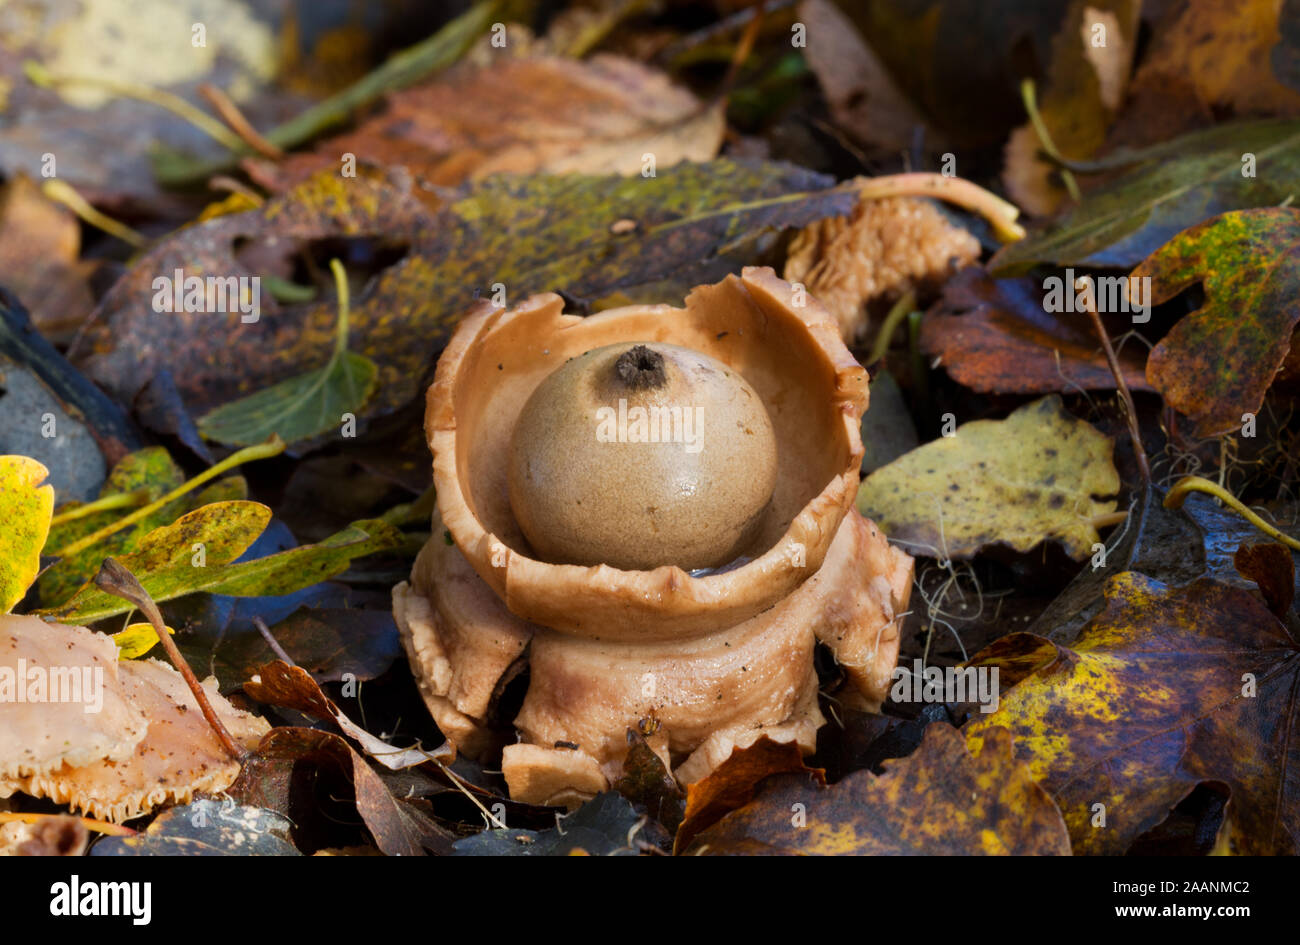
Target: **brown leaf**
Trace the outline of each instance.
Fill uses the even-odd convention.
[[[33,323],[47,338],[60,339],[70,336],[90,313],[94,301],[87,281],[96,264],[79,261],[81,236],[80,222],[70,210],[46,198],[35,183],[24,174],[13,176],[0,192],[0,268],[6,288],[15,293],[30,313]]]
[[[247,162],[255,180],[276,191],[296,185],[322,169],[337,169],[341,154],[352,153],[360,163],[404,166],[431,185],[448,186],[497,173],[538,173],[641,174],[645,153],[653,153],[658,169],[686,160],[707,161],[716,156],[726,124],[721,104],[707,108],[661,73],[633,61],[609,55],[597,55],[586,61],[544,56],[498,60],[485,67],[463,62],[432,82],[391,94],[385,111],[349,132],[321,143],[313,153],[292,156],[284,163]]]
[[[280,660],[276,660],[261,667],[257,675],[243,685],[244,691],[252,698],[264,703],[292,708],[318,718],[332,721],[346,734],[360,744],[367,754],[391,770],[398,770],[427,762],[449,762],[455,759],[455,750],[448,741],[431,753],[419,748],[398,748],[373,735],[351,721],[321,689],[318,683],[301,667],[291,666]]]
[[[759,783],[771,775],[787,773],[806,774],[821,785],[825,783],[821,769],[810,768],[804,764],[801,750],[796,743],[775,741],[764,735],[747,747],[733,749],[732,754],[706,778],[687,786],[687,801],[682,823],[677,833],[674,848],[678,852],[684,850],[698,833],[715,823],[727,813],[748,803],[753,798]]]
[[[1012,759],[1012,737],[1004,730],[993,730],[981,748],[968,750],[959,732],[944,723],[928,725],[919,750],[906,758],[886,762],[883,776],[860,770],[829,787],[817,787],[807,777],[785,776],[767,783],[752,803],[732,813],[697,837],[692,852],[709,854],[766,853],[822,855],[1070,855],[1069,839],[1060,812],[1046,791],[1032,779],[1028,765]]]
[[[337,734],[314,729],[294,727],[272,729],[260,742],[256,756],[229,792],[243,803],[269,806],[276,810],[283,798],[271,797],[277,791],[267,783],[299,765],[319,766],[323,761],[339,766],[353,785],[356,807],[381,852],[393,856],[421,856],[428,850],[441,854],[449,854],[454,838],[417,809],[395,798],[368,762]]]
[[[675,832],[683,817],[683,792],[662,758],[652,748],[644,735],[629,727],[627,734],[629,750],[623,764],[623,775],[612,787],[631,801],[643,805],[649,815],[659,821],[670,833]]]
[[[1253,544],[1241,544],[1234,556],[1234,565],[1241,575],[1257,584],[1270,610],[1280,618],[1285,618],[1295,598],[1295,565],[1290,551],[1284,545],[1274,542],[1262,542]]]
[[[1077,390],[1113,390],[1116,382],[1086,313],[1049,313],[1043,305],[1037,281],[1027,278],[993,280],[983,268],[969,266],[946,284],[940,301],[922,320],[920,344],[923,353],[937,359],[955,381],[980,393],[1031,394]],[[1145,348],[1135,343],[1117,351],[1130,390],[1153,390],[1145,375]]]
[[[1294,854],[1300,847],[1300,744],[1295,693],[1300,681],[1300,649],[1254,593],[1204,578],[1181,587],[1168,587],[1133,571],[1112,576],[1106,587],[1106,607],[1067,648],[1026,632],[1005,636],[971,660],[971,666],[1005,668],[1001,682],[1024,677],[1002,694],[998,710],[967,723],[965,734],[973,749],[1009,728],[1015,738],[1016,754],[1059,803],[1077,853],[1123,854],[1137,837],[1156,826],[1200,783],[1221,781],[1232,791],[1220,836],[1237,854]]]

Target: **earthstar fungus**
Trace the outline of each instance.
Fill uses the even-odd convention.
[[[469,756],[488,757],[497,745],[493,722],[505,687],[528,668],[527,692],[513,723],[518,742],[503,747],[501,766],[514,799],[573,806],[608,787],[621,774],[628,728],[637,727],[681,782],[695,781],[763,734],[812,752],[821,723],[814,655],[818,642],[835,655],[847,682],[838,699],[874,711],[886,696],[897,659],[899,623],[910,593],[912,562],[854,509],[862,451],[858,425],[867,403],[867,376],[842,343],[838,324],[820,304],[761,267],[715,284],[694,289],[683,308],[637,304],[583,318],[566,314],[557,294],[536,295],[507,310],[483,302],[466,314],[441,358],[427,400],[426,426],[438,496],[432,536],[418,557],[409,580],[394,588],[394,613],[423,698],[443,733]],[[678,423],[669,437],[597,433],[601,422],[638,406],[663,408],[658,419]],[[699,418],[694,454],[687,417]]]

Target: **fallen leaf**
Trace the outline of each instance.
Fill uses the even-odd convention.
[[[47,338],[68,339],[89,315],[94,303],[88,280],[96,263],[80,260],[81,236],[80,222],[70,210],[48,199],[27,174],[18,174],[9,179],[0,192],[0,273],[4,274],[5,284],[26,306],[34,323]]]
[[[645,736],[635,729],[629,728],[627,734],[629,749],[622,767],[623,774],[612,788],[635,804],[642,805],[647,813],[673,834],[681,823],[683,812],[683,793],[672,773],[650,746]]]
[[[825,785],[821,770],[805,766],[799,745],[789,742],[777,742],[764,735],[745,748],[735,748],[727,759],[705,778],[687,786],[687,801],[682,823],[677,832],[674,845],[677,852],[687,848],[694,837],[728,813],[749,803],[763,780],[777,774],[794,773],[811,776],[812,781]]]
[[[1195,421],[1196,436],[1207,437],[1238,429],[1245,413],[1256,413],[1261,408],[1266,390],[1285,361],[1300,314],[1293,300],[1300,281],[1300,210],[1276,207],[1226,213],[1205,221],[1175,236],[1133,270],[1133,277],[1151,280],[1151,304],[1161,304],[1193,285],[1202,285],[1205,299],[1201,307],[1182,318],[1151,351],[1147,365],[1147,378],[1163,395],[1167,404]]]
[[[1060,804],[1076,853],[1122,854],[1138,836],[1156,826],[1200,783],[1223,782],[1231,791],[1223,828],[1235,854],[1293,854],[1300,846],[1300,743],[1296,743],[1295,691],[1300,682],[1300,649],[1253,593],[1204,578],[1182,587],[1169,587],[1134,572],[1123,572],[1107,582],[1105,609],[1068,648],[1028,633],[1010,634],[979,653],[969,665],[1001,668],[1002,693],[998,710],[969,722],[964,731],[972,749],[1009,728],[1015,738],[1016,754]]]
[[[1291,551],[1284,545],[1273,541],[1241,545],[1234,557],[1234,564],[1241,575],[1257,585],[1270,611],[1280,619],[1284,619],[1295,599],[1296,570]]]
[[[1277,206],[1292,193],[1291,181],[1300,173],[1300,121],[1264,121],[1228,124],[1193,133],[1136,152],[1116,152],[1093,166],[1098,170],[1129,168],[1113,180],[1088,192],[1085,200],[1048,229],[1001,248],[988,264],[995,276],[1021,274],[1039,263],[1057,266],[1131,268],[1180,232],[1217,213],[1245,208]]]
[[[157,632],[149,622],[131,624],[121,631],[112,635],[112,639],[118,650],[118,660],[137,659],[147,654],[159,641]],[[175,635],[175,630],[167,626],[163,627],[169,635]]]
[[[805,775],[785,775],[767,782],[753,801],[698,835],[688,854],[910,855],[1070,855],[1070,840],[1060,813],[1050,795],[1032,778],[1029,765],[1013,759],[1011,734],[995,730],[970,749],[958,731],[945,724],[928,725],[918,750],[906,758],[886,762],[883,776],[861,770],[828,787],[815,786]]]
[[[1067,159],[1091,158],[1106,141],[1107,133],[1123,102],[1135,50],[1141,5],[1140,0],[1071,0],[1052,44],[1050,64],[1045,82],[1037,94],[1038,113],[1055,149]],[[1034,125],[1028,122],[1012,132],[1005,147],[1002,178],[1010,199],[1028,213],[1047,217],[1070,196],[1060,179],[1058,166],[1040,156],[1044,146]]]
[[[8,613],[26,594],[40,570],[40,554],[49,531],[54,502],[54,489],[48,485],[42,485],[49,473],[43,465],[25,456],[0,456],[0,519],[5,525],[0,531],[0,613]]]
[[[404,166],[432,185],[451,186],[496,174],[568,173],[642,175],[647,154],[653,154],[656,170],[685,161],[708,161],[716,156],[726,127],[722,107],[704,105],[657,70],[622,57],[598,54],[585,61],[547,56],[501,59],[484,66],[465,61],[432,81],[390,95],[383,111],[354,130],[322,142],[312,153],[294,155],[274,166],[264,161],[245,162],[254,178],[275,191],[299,184],[321,169],[337,169],[340,154],[354,154],[361,163]]]
[[[749,233],[771,227],[798,226],[824,216],[848,212],[853,195],[830,188],[832,179],[787,165],[723,161],[679,165],[646,178],[559,176],[494,177],[466,188],[433,215],[413,193],[411,176],[397,169],[387,175],[359,169],[356,179],[324,173],[254,211],[225,216],[187,227],[144,254],[106,296],[88,336],[96,347],[85,363],[93,378],[127,399],[164,364],[173,372],[188,408],[201,411],[328,361],[338,314],[332,300],[282,307],[265,298],[257,323],[242,323],[240,313],[154,313],[152,281],[159,273],[198,268],[225,276],[252,276],[234,256],[235,241],[280,239],[282,247],[335,236],[380,238],[409,246],[406,256],[377,275],[352,304],[350,349],[369,357],[379,366],[377,385],[366,414],[386,413],[414,399],[424,388],[423,378],[465,307],[500,284],[510,300],[553,288],[579,298],[598,298],[626,285],[640,284],[706,258]],[[612,234],[611,224],[626,217],[639,222],[635,233]]]
[[[1089,424],[1066,413],[1059,397],[1054,394],[1017,409],[1003,421],[980,420],[961,425],[952,436],[941,436],[866,477],[859,488],[858,511],[879,524],[893,543],[939,558],[965,558],[990,545],[1002,543],[1024,553],[1046,539],[1058,541],[1075,560],[1090,554],[1099,537],[1094,519],[1116,509],[1115,496],[1121,485],[1112,461],[1113,443]]]
[[[427,851],[448,855],[452,848],[452,837],[416,809],[396,798],[367,761],[337,734],[313,729],[295,727],[273,729],[264,736],[253,759],[229,792],[245,803],[282,804],[288,808],[288,800],[272,782],[291,779],[294,771],[302,767],[317,773],[322,760],[338,767],[352,786],[355,806],[380,851],[391,856],[421,856]]]
[[[291,823],[274,811],[204,798],[163,812],[142,832],[134,836],[103,838],[91,848],[91,856],[298,856],[300,852],[287,840]]]
[[[301,667],[291,666],[279,659],[261,667],[256,675],[243,685],[244,690],[251,698],[267,704],[292,708],[319,718],[332,720],[344,733],[361,745],[367,755],[391,770],[399,770],[428,762],[447,763],[455,759],[455,748],[448,742],[431,752],[418,748],[399,748],[375,736],[350,720],[320,688],[319,684]]]
[[[1114,390],[1115,381],[1098,338],[1086,314],[1053,313],[1044,308],[1040,281],[1027,278],[993,279],[981,268],[968,267],[945,284],[940,302],[925,314],[921,324],[920,345],[923,354],[935,358],[955,381],[980,393],[1031,394],[1085,390]],[[1138,344],[1122,347],[1117,353],[1129,390],[1152,390],[1144,371],[1146,350]],[[1117,323],[1112,338],[1125,330]]]
[[[136,551],[119,560],[137,576],[156,602],[199,592],[244,597],[257,597],[284,594],[319,583],[345,570],[353,558],[401,546],[404,539],[399,531],[380,520],[358,522],[323,541],[248,561],[234,562],[269,521],[270,510],[256,503],[211,503],[146,536]],[[129,611],[131,605],[88,584],[67,602],[42,612],[63,622],[89,622]],[[204,542],[206,562],[202,567],[194,566],[195,544]],[[241,508],[240,517],[232,521],[234,506]]]
[[[563,819],[562,825],[550,830],[540,831],[517,829],[490,829],[457,841],[452,856],[559,856],[572,855],[623,856],[638,855],[641,847],[633,845],[646,825],[646,818],[637,812],[627,800],[616,792],[606,792],[599,795]]]

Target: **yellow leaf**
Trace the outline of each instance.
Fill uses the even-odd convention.
[[[859,512],[876,521],[891,539],[912,552],[955,558],[969,557],[983,547],[1000,542],[1024,553],[1043,540],[1056,539],[1076,561],[1088,555],[1099,538],[1096,522],[1115,510],[1120,481],[1112,460],[1113,444],[1104,434],[1064,411],[1060,397],[1053,395],[1021,407],[1003,421],[973,421],[910,452],[869,475],[860,486],[857,501]]]
[[[7,613],[23,598],[40,570],[40,552],[47,538],[54,507],[54,492],[52,486],[40,484],[49,476],[47,468],[35,460],[24,456],[0,456],[0,590],[0,612]]]
[[[129,625],[123,630],[111,636],[119,649],[118,660],[132,660],[143,656],[147,653],[159,642],[156,632],[150,623],[144,622]],[[175,635],[175,631],[170,626],[165,627],[169,635]]]

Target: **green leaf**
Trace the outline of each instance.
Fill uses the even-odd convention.
[[[0,456],[0,612],[7,613],[24,597],[40,569],[40,553],[48,535],[54,502],[54,492],[51,486],[41,484],[47,477],[48,471],[41,463],[24,456]]]
[[[1085,194],[1083,202],[1049,230],[1004,247],[994,257],[989,266],[996,276],[1020,273],[1037,264],[1129,268],[1184,229],[1224,211],[1277,205],[1296,192],[1295,180],[1300,179],[1300,120],[1237,123],[1195,132],[1145,150],[1120,154],[1092,166],[1101,169],[1120,163],[1133,167],[1109,184]],[[1245,155],[1254,156],[1254,175],[1246,176]]]
[[[1267,390],[1287,356],[1300,313],[1295,301],[1300,292],[1300,210],[1279,207],[1224,213],[1177,235],[1134,269],[1133,276],[1151,278],[1152,304],[1161,304],[1197,283],[1204,287],[1204,305],[1182,318],[1151,351],[1146,368],[1148,380],[1163,394],[1167,404],[1196,422],[1196,437],[1218,435],[1240,427],[1244,413],[1258,413]]]
[[[1112,461],[1112,442],[1089,424],[1065,412],[1059,395],[1052,395],[1021,407],[1002,421],[973,421],[912,451],[869,475],[860,486],[856,504],[863,515],[875,520],[891,540],[914,552],[942,558],[968,558],[987,545],[1002,542],[1023,553],[1048,538],[1058,540],[1075,560],[1085,557],[1099,537],[1093,520],[1113,510],[1120,481]]]
[[[306,545],[249,561],[232,563],[252,542],[270,519],[270,510],[256,503],[217,503],[197,510],[144,540],[139,551],[120,559],[157,602],[199,592],[244,597],[283,595],[318,583],[343,572],[354,558],[399,547],[405,542],[402,532],[380,520],[361,520],[316,544]],[[65,623],[86,623],[129,611],[131,605],[88,584],[65,604],[46,613]],[[213,532],[203,567],[193,562],[195,535]],[[261,512],[209,511],[224,505],[256,506]],[[213,529],[212,524],[223,521],[223,526]]]
[[[198,420],[198,429],[205,438],[229,445],[254,445],[276,432],[287,443],[308,439],[338,426],[344,413],[358,413],[374,389],[378,367],[368,357],[351,352],[341,352],[320,369],[289,379],[251,395],[216,408]]]

